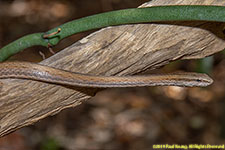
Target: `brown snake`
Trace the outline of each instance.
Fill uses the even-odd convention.
[[[205,74],[185,72],[158,75],[136,76],[125,76],[121,77],[117,76],[94,76],[71,72],[50,67],[42,65],[32,63],[24,62],[5,62],[0,64],[0,79],[13,78],[28,79],[57,84],[64,85],[74,86],[87,87],[98,87],[102,88],[109,87],[129,87],[152,86],[184,86],[188,87],[199,86],[207,86],[213,83],[213,80],[209,76]]]

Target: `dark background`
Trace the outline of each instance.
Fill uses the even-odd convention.
[[[206,88],[155,87],[147,88],[133,88],[106,90],[100,93],[94,98],[77,107],[67,109],[54,116],[42,120],[30,126],[21,129],[0,139],[0,150],[24,150],[28,149],[57,150],[109,150],[138,149],[143,150],[152,149],[152,144],[220,144],[225,143],[225,130],[224,126],[225,122],[224,118],[225,110],[224,94],[225,82],[224,53],[222,52],[201,61],[181,61],[173,63],[162,69],[169,70],[186,70],[206,72],[215,80],[214,84]],[[50,1],[42,0],[0,0],[0,47],[1,47],[18,38],[27,34],[46,31],[67,21],[97,13],[120,9],[137,7],[148,0],[76,0],[72,1],[66,0],[63,1],[59,0]],[[47,57],[52,55],[47,48],[41,47],[34,47],[25,50],[17,55],[10,58],[10,60],[23,60],[37,62],[42,61],[41,52]],[[53,48],[56,52],[84,37],[94,31],[91,31],[83,33],[77,34],[61,42],[58,46]]]

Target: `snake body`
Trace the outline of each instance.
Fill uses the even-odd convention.
[[[176,73],[158,75],[138,76],[125,76],[121,77],[117,76],[94,76],[83,74],[71,72],[63,70],[37,64],[25,62],[5,62],[0,64],[0,79],[11,78],[16,78],[36,80],[46,82],[57,84],[73,86],[86,87],[130,87],[153,86],[184,86],[188,87],[199,86],[206,86],[210,85],[213,81],[209,76],[205,74],[185,72],[185,73],[180,72]]]

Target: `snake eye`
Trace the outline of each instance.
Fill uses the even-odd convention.
[[[195,80],[198,82],[201,82],[201,80],[199,79]]]

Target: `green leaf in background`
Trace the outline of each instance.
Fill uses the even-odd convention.
[[[60,148],[59,144],[56,139],[52,138],[48,138],[44,140],[41,146],[41,150],[59,150]]]
[[[207,57],[203,59],[199,60],[198,61],[196,69],[197,72],[210,74],[212,71],[213,67],[214,57],[212,56],[208,57]]]

